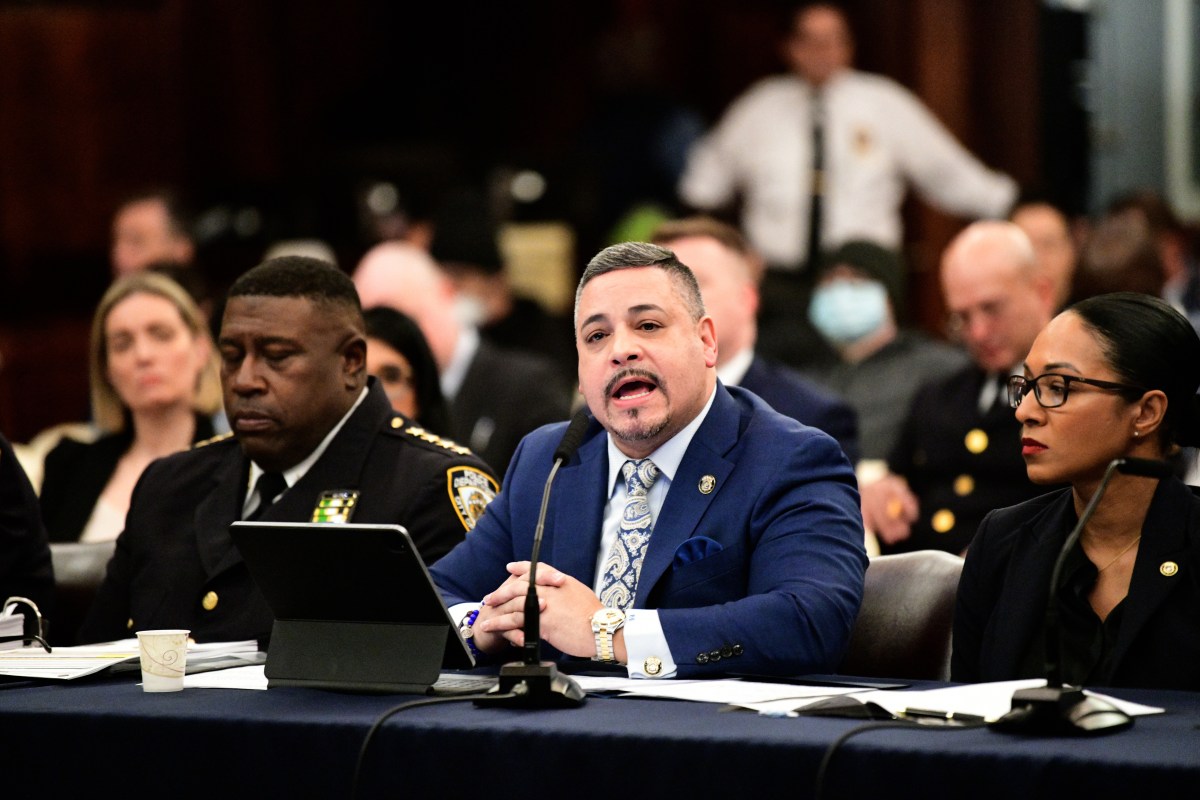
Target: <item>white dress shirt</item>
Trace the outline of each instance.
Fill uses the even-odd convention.
[[[459,392],[469,367],[475,356],[480,344],[480,337],[478,332],[473,326],[463,326],[457,339],[454,352],[450,362],[440,375],[439,384],[447,403],[452,402]]]
[[[886,77],[848,70],[833,77],[823,89],[825,112],[825,170],[821,240],[824,248],[863,237],[893,248],[902,244],[901,208],[909,182],[929,202],[950,213],[970,217],[1001,217],[1016,198],[1017,186],[1010,177],[992,171],[975,159],[911,92]],[[690,205],[710,209],[725,206],[740,191],[744,199],[742,225],[747,236],[772,267],[800,268],[807,255],[812,156],[811,88],[796,75],[765,78],[735,100],[713,131],[695,144],[679,186],[680,197]]]
[[[755,356],[754,347],[747,347],[717,367],[717,375],[720,381],[726,386],[739,386],[742,380],[752,364]]]
[[[677,669],[661,626],[656,610],[630,608],[626,613],[624,640],[627,653],[627,668],[629,678],[669,678],[674,676]],[[707,415],[715,398],[715,388],[703,409],[686,427],[648,456],[661,473],[650,489],[647,496],[652,521],[656,524],[674,477],[693,437]],[[609,435],[608,440],[608,457],[610,497],[603,516],[602,533],[593,587],[598,597],[603,583],[603,565],[616,540],[627,496],[626,485],[620,469],[631,458],[620,452]],[[645,672],[644,664],[651,655],[661,660],[661,671],[652,676]],[[654,540],[652,532],[649,547],[653,547]]]
[[[326,450],[331,442],[349,418],[365,399],[369,390],[365,386],[353,405],[310,454],[294,466],[282,473],[288,489],[301,479]],[[260,500],[256,483],[264,471],[257,463],[251,460],[248,478],[248,487],[243,506],[243,519],[251,513],[258,505]]]

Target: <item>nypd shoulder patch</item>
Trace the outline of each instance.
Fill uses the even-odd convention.
[[[486,473],[476,468],[467,466],[455,466],[447,470],[447,485],[450,499],[460,520],[468,532],[473,529],[489,503],[495,498],[499,488],[495,480]]]

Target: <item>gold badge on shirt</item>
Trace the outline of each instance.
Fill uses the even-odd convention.
[[[457,466],[447,470],[448,491],[456,512],[465,529],[469,531],[473,529],[489,503],[494,499],[499,488],[494,479],[479,469],[465,466]]]
[[[854,131],[853,138],[853,149],[858,157],[864,158],[870,155],[874,149],[874,138],[870,130],[865,127],[859,127]]]
[[[320,494],[317,503],[312,512],[311,521],[318,523],[336,523],[341,524],[350,522],[359,500],[360,494],[357,490],[326,490]]]

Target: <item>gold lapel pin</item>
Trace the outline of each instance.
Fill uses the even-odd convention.
[[[1166,577],[1171,577],[1177,574],[1179,570],[1178,563],[1171,561],[1165,561],[1160,565],[1159,570],[1162,575]]]
[[[703,475],[698,484],[698,488],[701,493],[706,495],[711,493],[715,489],[716,483],[716,478],[712,475]]]

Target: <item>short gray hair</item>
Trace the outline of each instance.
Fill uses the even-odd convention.
[[[575,294],[575,326],[578,327],[578,312],[581,296],[586,285],[593,279],[601,275],[623,269],[653,267],[666,271],[676,285],[693,321],[698,321],[706,314],[699,286],[692,271],[677,258],[673,251],[658,245],[642,242],[624,242],[606,247],[590,260],[582,275]]]

